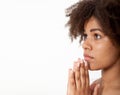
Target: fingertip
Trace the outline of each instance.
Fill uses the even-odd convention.
[[[69,72],[73,69],[69,68],[68,71]]]
[[[96,90],[97,92],[100,87],[100,84],[97,84],[95,88],[95,92]]]
[[[100,84],[97,84],[97,88],[100,88]]]
[[[71,76],[73,71],[71,70],[73,69],[69,68],[68,72],[69,78]]]
[[[84,65],[84,63],[83,59],[81,59],[80,64],[83,68]]]
[[[77,58],[79,59],[76,61],[80,63],[81,62],[81,58]]]
[[[84,60],[85,65],[87,68],[88,64],[87,61]]]
[[[68,70],[69,74],[73,73],[73,70],[71,68]]]
[[[95,88],[94,87],[94,91],[93,95],[98,95],[100,86],[100,84],[97,84]]]
[[[88,62],[84,60],[85,68],[88,69]]]

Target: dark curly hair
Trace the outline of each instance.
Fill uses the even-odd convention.
[[[82,0],[80,1],[66,9],[66,16],[69,17],[69,20],[66,25],[69,26],[70,33],[70,37],[72,40],[78,38],[76,37],[80,37],[80,43],[83,39],[84,31],[84,26],[85,22],[89,20],[92,16],[96,18],[98,21],[100,25],[103,30],[103,33],[109,37],[113,43],[117,45],[118,46],[120,46],[120,0]]]

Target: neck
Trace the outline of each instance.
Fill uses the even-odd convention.
[[[107,91],[112,89],[112,90],[117,88],[118,89],[120,90],[120,59],[119,61],[115,63],[115,64],[110,67],[106,69],[102,70],[102,81],[101,82],[102,92]]]

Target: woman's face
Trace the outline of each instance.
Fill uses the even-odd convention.
[[[120,50],[112,44],[112,43],[108,36],[104,35],[102,29],[97,21],[94,17],[92,17],[85,23],[84,28],[85,32],[84,33],[84,40],[82,45],[84,52],[84,58],[88,63],[91,70],[95,70],[104,69],[108,68],[114,64],[119,61],[120,63]]]

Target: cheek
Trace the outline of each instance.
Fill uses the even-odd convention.
[[[93,53],[95,57],[94,56],[94,60],[93,63],[95,64],[91,64],[90,68],[91,66],[91,70],[92,68],[95,69],[104,69],[110,66],[115,63],[115,61],[119,58],[119,54],[117,50],[116,52],[117,49],[115,47],[111,46],[101,45],[103,46],[98,46],[94,51],[94,53]]]

